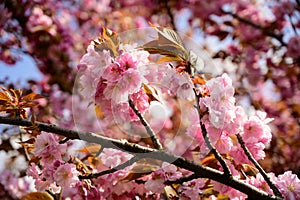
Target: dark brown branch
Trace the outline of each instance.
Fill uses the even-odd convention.
[[[170,18],[170,23],[172,27],[173,30],[176,31],[177,31],[175,24],[174,16],[172,12],[172,9],[170,3],[171,5],[172,1],[167,1],[169,0],[165,1],[164,0],[164,5],[167,11],[167,13]]]
[[[122,164],[119,165],[113,168],[103,171],[96,173],[85,175],[81,175],[80,174],[79,179],[83,180],[81,179],[88,179],[97,178],[104,175],[112,173],[125,168],[133,164],[137,161],[139,160],[138,156],[136,156],[127,161]]]
[[[267,183],[273,191],[276,196],[284,198],[282,196],[282,195],[278,189],[270,179],[269,177],[264,170],[257,161],[256,161],[247,147],[240,134],[237,134],[237,138],[241,146],[248,158],[254,165],[259,171],[260,173],[263,177]]]
[[[173,184],[182,184],[182,183],[190,181],[194,179],[199,178],[199,177],[198,175],[194,173],[195,174],[192,174],[188,176],[179,178],[179,179],[172,181],[167,181],[164,183],[170,185]]]
[[[163,149],[162,148],[162,146],[159,141],[159,140],[156,136],[154,132],[151,127],[134,104],[134,103],[129,97],[129,104],[132,109],[138,117],[141,123],[142,123],[151,139],[155,148],[159,150]]]
[[[36,122],[35,123],[41,132],[42,131],[53,133],[73,139],[77,139],[92,143],[100,144],[105,148],[112,148],[117,149],[131,153],[141,158],[151,158],[174,164],[176,166],[190,171],[195,173],[199,178],[208,178],[229,186],[242,192],[248,195],[248,197],[253,199],[270,200],[282,200],[282,198],[270,195],[263,191],[255,187],[248,184],[242,182],[232,177],[229,177],[223,173],[217,170],[197,164],[182,157],[178,156],[172,154],[167,152],[141,146],[141,145],[130,143],[125,140],[119,140],[113,139],[95,134],[90,132],[81,132],[67,129],[59,127],[54,125]],[[5,117],[0,117],[0,124],[7,124],[20,126],[31,127],[32,123],[28,120],[11,118]]]
[[[295,26],[295,25],[292,20],[292,16],[290,15],[288,15],[290,23],[292,27],[295,34],[296,35],[298,35],[297,30]]]
[[[199,118],[200,125],[202,134],[206,144],[210,151],[212,151],[212,152],[217,160],[219,161],[224,171],[225,175],[230,176],[232,176],[229,168],[225,161],[221,155],[217,150],[212,144],[208,136],[208,134],[205,126],[202,121],[202,116],[200,108],[200,103],[199,98],[200,98],[197,94],[196,90],[194,90],[195,95],[196,99],[196,104],[197,102],[196,108]]]
[[[26,134],[26,131],[24,130],[20,128],[22,127],[18,127],[19,131],[19,134],[20,142],[23,142],[23,134]],[[29,161],[31,160],[30,156],[25,146],[22,146],[22,148],[23,148],[26,160]]]

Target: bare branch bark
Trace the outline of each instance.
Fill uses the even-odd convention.
[[[134,103],[129,97],[129,104],[132,109],[138,117],[140,120],[140,121],[144,126],[153,143],[154,147],[159,150],[163,149],[162,148],[162,146],[159,141],[159,140],[156,136],[152,128],[151,127],[134,104]]]
[[[263,177],[267,183],[273,191],[276,196],[283,197],[278,189],[270,179],[269,177],[264,170],[257,161],[256,161],[247,147],[240,134],[237,134],[237,138],[241,146],[248,158],[254,165],[259,171],[260,173]]]
[[[119,165],[113,168],[103,171],[96,173],[94,173],[86,175],[81,175],[80,174],[79,179],[88,179],[97,178],[104,175],[112,173],[125,168],[133,164],[140,159],[136,156],[127,161],[122,164]]]

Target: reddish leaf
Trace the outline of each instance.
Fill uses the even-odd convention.
[[[143,83],[143,88],[145,92],[148,97],[148,100],[149,102],[154,101],[158,101],[160,102],[157,91],[155,90],[156,89],[148,85],[144,84]]]
[[[92,146],[88,146],[81,149],[77,150],[78,152],[83,153],[95,154],[101,149],[101,145],[90,145]]]
[[[30,193],[29,193],[25,195],[20,199],[24,200],[54,200],[54,199],[51,195],[46,192],[32,192]]]
[[[6,94],[8,93],[0,92],[0,104],[2,100],[3,101],[6,101],[4,102],[9,101],[11,101],[12,100],[10,96],[11,95]]]
[[[118,35],[114,32],[108,29],[103,26],[103,31],[99,38],[95,40],[93,40],[95,49],[97,51],[109,50],[111,55],[111,56],[116,57],[118,56],[118,48],[120,43],[120,39]]]
[[[42,98],[44,98],[42,95],[34,93],[31,93],[21,98],[23,102],[24,101],[30,101]]]

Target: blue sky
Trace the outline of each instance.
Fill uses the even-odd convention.
[[[21,86],[25,86],[27,82],[27,80],[31,79],[32,80],[39,80],[42,78],[42,74],[38,69],[33,59],[29,56],[24,54],[23,56],[22,54],[22,59],[19,61],[14,65],[7,65],[4,63],[0,61],[0,80],[2,81],[6,79],[4,78],[8,78],[8,82],[11,83],[17,83]]]

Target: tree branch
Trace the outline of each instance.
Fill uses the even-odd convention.
[[[199,178],[199,177],[198,175],[194,173],[195,174],[192,174],[188,176],[182,177],[176,180],[172,181],[167,181],[164,183],[170,185],[173,184],[182,184],[182,183],[190,181],[194,179]]]
[[[249,198],[254,198],[264,200],[282,200],[282,198],[270,195],[263,191],[255,187],[238,180],[233,177],[229,177],[223,173],[217,170],[197,164],[182,157],[175,155],[171,154],[167,152],[150,148],[144,147],[140,145],[131,143],[125,140],[119,140],[113,139],[95,134],[90,132],[81,132],[67,129],[59,127],[54,125],[37,122],[34,124],[42,131],[53,133],[73,139],[77,139],[85,141],[91,143],[96,143],[101,145],[105,148],[113,148],[132,153],[136,155],[141,158],[151,158],[174,164],[178,167],[183,168],[190,171],[195,173],[199,178],[208,178],[229,186],[242,192],[248,195]],[[28,120],[4,117],[0,117],[0,124],[7,124],[20,126],[31,127],[32,123]]]
[[[206,144],[208,147],[211,152],[212,150],[212,152],[217,160],[219,161],[224,171],[225,175],[230,176],[232,176],[230,170],[228,166],[223,158],[217,150],[212,144],[208,136],[206,128],[202,121],[202,114],[201,114],[199,98],[200,98],[197,94],[196,90],[194,90],[194,91],[196,98],[196,104],[197,102],[196,108],[198,113],[201,130],[202,134]]]
[[[248,158],[255,166],[259,171],[267,183],[273,191],[275,195],[283,198],[282,195],[278,189],[270,179],[269,177],[264,170],[257,161],[256,161],[247,147],[240,134],[238,132],[237,137],[237,138],[241,146]]]
[[[159,140],[156,136],[154,132],[151,127],[134,104],[134,103],[129,97],[129,104],[132,109],[138,117],[140,121],[144,126],[153,143],[154,147],[159,150],[163,149],[162,148],[162,146],[159,141]]]
[[[96,173],[85,175],[81,175],[80,174],[79,179],[88,179],[97,178],[104,175],[112,173],[125,168],[133,164],[140,159],[139,158],[138,156],[134,156],[134,157],[127,161],[122,164],[119,165],[113,168],[103,171]]]

